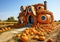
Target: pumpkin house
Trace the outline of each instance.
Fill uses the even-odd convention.
[[[48,24],[53,22],[54,21],[54,17],[52,12],[48,10],[47,11],[45,4],[46,6],[46,2],[45,0],[44,4],[39,4],[41,3],[37,4],[28,6],[21,6],[20,8],[21,12],[19,14],[18,19],[18,23],[24,25],[24,23],[26,27],[27,26],[36,25],[37,23]]]

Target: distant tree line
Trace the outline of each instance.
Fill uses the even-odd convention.
[[[10,22],[17,22],[17,19],[16,21],[14,17],[7,17],[9,18],[5,21]]]
[[[1,20],[0,18],[0,22],[3,22],[1,21],[6,22],[17,22],[19,20],[14,20],[16,19],[12,16],[10,17],[9,17],[5,20]],[[53,20],[56,22],[60,22],[60,20],[56,21],[58,20]]]
[[[55,22],[60,22],[60,20],[57,21],[56,19]]]
[[[5,20],[0,20],[1,23],[2,21],[5,22],[17,22],[17,20],[14,20],[16,19],[12,16],[10,17],[9,17]]]

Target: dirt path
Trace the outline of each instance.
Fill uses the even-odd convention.
[[[23,28],[21,29],[16,29],[9,31],[5,32],[0,35],[0,42],[5,42],[9,40],[10,38],[11,40],[13,36],[14,37],[17,32],[18,34],[18,32],[23,30],[27,28]]]

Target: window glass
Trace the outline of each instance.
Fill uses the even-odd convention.
[[[42,20],[46,20],[46,17],[44,16],[41,17]]]

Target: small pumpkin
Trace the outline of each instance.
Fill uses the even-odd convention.
[[[40,36],[36,35],[31,38],[37,40],[40,38],[38,37]]]
[[[24,35],[21,35],[21,41],[23,42],[27,42],[28,40],[28,36],[26,34],[22,34]]]
[[[2,27],[2,31],[5,31],[4,27],[3,29]]]
[[[52,41],[54,40],[50,39],[46,42],[54,42]]]
[[[23,31],[27,34],[29,34],[29,30],[27,30]]]
[[[11,27],[8,27],[8,30],[11,30]]]
[[[38,35],[40,36],[44,36],[46,35],[42,32],[38,32]]]
[[[4,31],[2,30],[0,30],[0,33]]]
[[[32,33],[31,31],[30,35],[34,35],[33,31]]]
[[[17,34],[16,37],[20,38],[21,34]]]
[[[38,31],[32,28],[33,33],[36,34],[38,33]]]
[[[7,26],[6,28],[5,26],[5,30],[8,30]]]
[[[45,36],[40,36],[39,39],[40,41],[44,41],[46,39]]]

